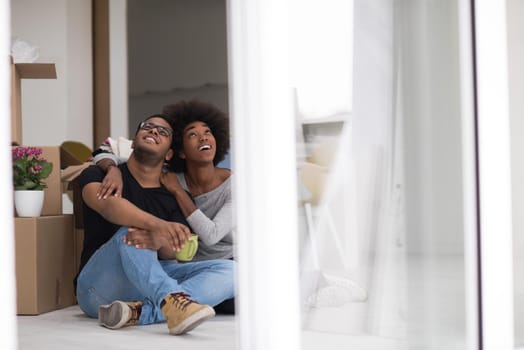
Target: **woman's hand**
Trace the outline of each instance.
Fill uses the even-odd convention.
[[[97,192],[97,199],[107,199],[111,195],[118,197],[122,197],[123,184],[122,175],[120,169],[116,166],[111,166],[107,168],[107,172]]]
[[[182,187],[179,182],[178,178],[174,172],[168,172],[166,173],[162,173],[160,179],[161,183],[165,186],[168,191],[175,195],[176,195],[176,193],[180,191],[184,191]]]
[[[166,188],[175,198],[185,218],[191,215],[197,208],[187,192],[184,189],[181,185],[176,174],[176,173],[170,172],[161,174],[160,181]]]

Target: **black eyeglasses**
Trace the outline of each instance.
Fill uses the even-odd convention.
[[[141,122],[139,127],[140,129],[149,131],[156,128],[160,136],[169,137],[172,135],[173,131],[163,126],[154,124],[150,122],[144,121],[145,122]]]

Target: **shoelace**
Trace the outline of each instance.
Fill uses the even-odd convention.
[[[188,305],[193,302],[192,300],[188,299],[189,295],[182,292],[178,292],[180,293],[175,293],[171,294],[172,302],[175,307],[179,309],[184,310],[187,306]]]
[[[138,320],[140,316],[143,303],[141,302],[132,302],[127,304],[130,307],[131,311],[131,317],[127,324],[129,324],[133,325],[138,323]]]

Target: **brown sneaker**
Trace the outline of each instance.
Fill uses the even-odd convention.
[[[175,293],[167,296],[162,303],[161,308],[164,315],[167,319],[168,327],[170,334],[177,335],[188,332],[216,314],[213,308],[207,305],[199,304],[187,298],[189,295],[182,293]]]
[[[136,325],[140,316],[143,303],[141,302],[129,302],[115,301],[108,305],[103,305],[99,306],[98,320],[100,325],[104,326],[111,329],[117,329],[126,326]]]

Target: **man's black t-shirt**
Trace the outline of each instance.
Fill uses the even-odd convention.
[[[128,200],[139,208],[154,215],[164,220],[182,223],[189,226],[180,210],[174,197],[164,186],[156,188],[142,188],[129,171],[126,163],[119,165],[122,174],[123,186],[122,197]],[[83,203],[84,223],[84,243],[82,252],[79,272],[98,248],[108,241],[121,226],[112,224],[96,212]],[[98,166],[90,166],[83,171],[79,178],[81,188],[92,182],[102,182],[105,174]]]

